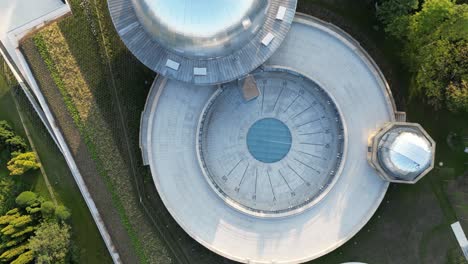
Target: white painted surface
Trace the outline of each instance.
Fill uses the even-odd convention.
[[[227,205],[212,190],[203,176],[195,155],[195,133],[200,111],[217,87],[210,86],[197,87],[170,80],[155,83],[143,119],[148,121],[142,132],[143,148],[148,150],[147,156],[156,186],[162,199],[172,215],[185,231],[204,246],[221,255],[245,263],[298,263],[317,258],[337,248],[356,234],[367,222],[375,212],[383,198],[388,186],[368,163],[366,157],[368,135],[386,122],[393,121],[395,110],[385,81],[380,72],[359,45],[347,36],[324,23],[300,16],[296,19],[285,42],[266,65],[286,67],[300,72],[320,85],[332,96],[343,114],[343,119],[349,142],[345,155],[343,171],[338,181],[322,201],[301,214],[279,219],[260,219],[243,214]]]
[[[466,236],[459,222],[456,222],[451,225],[453,232],[455,236],[466,259],[468,260],[468,241]]]
[[[274,35],[272,33],[268,33],[262,40],[262,44],[265,46],[268,46],[274,38]]]
[[[180,63],[177,62],[170,59],[168,59],[166,63],[166,66],[172,69],[177,71],[179,69]]]
[[[199,76],[203,76],[207,75],[207,68],[199,68],[195,67],[194,70],[194,75]]]
[[[284,20],[285,15],[287,10],[287,8],[283,6],[280,6],[278,10],[278,12],[276,18],[276,19],[280,20]]]
[[[0,0],[0,34],[11,31],[51,12],[65,6],[60,0]]]

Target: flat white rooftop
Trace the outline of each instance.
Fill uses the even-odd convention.
[[[44,15],[49,13],[64,6],[64,4],[59,0],[33,0],[35,1],[27,0],[0,0],[0,33],[3,34],[6,32],[13,30]]]
[[[202,113],[207,103],[217,92],[217,86],[197,86],[166,79],[158,79],[151,90],[142,120],[141,145],[145,162],[150,165],[153,178],[161,198],[174,218],[189,235],[211,250],[230,259],[246,263],[299,263],[317,258],[337,248],[351,238],[367,223],[382,201],[388,185],[367,162],[367,147],[369,135],[386,122],[395,120],[395,109],[388,86],[379,70],[368,56],[353,39],[331,25],[309,17],[298,15],[295,19],[290,32],[281,47],[266,63],[264,67],[288,69],[310,79],[326,91],[335,103],[341,116],[346,144],[343,152],[342,169],[335,184],[319,202],[298,214],[277,218],[261,218],[244,213],[227,204],[212,188],[204,175],[197,157],[196,140]],[[228,106],[222,114],[227,124],[231,124],[228,113],[237,110]],[[267,96],[266,107],[273,107],[275,98]],[[220,141],[225,134],[227,140],[232,140],[232,136],[224,130],[224,134],[217,135]],[[245,103],[260,104],[261,95],[254,100]],[[295,112],[300,113],[299,104]],[[283,100],[280,105],[288,105]],[[243,102],[230,102],[235,105]]]
[[[13,60],[17,65],[21,65],[23,60],[16,50],[19,44],[18,43],[19,39],[31,30],[49,20],[52,20],[70,11],[69,7],[61,2],[60,0],[13,0],[0,0],[0,40]],[[27,76],[29,73],[20,66],[21,73]]]

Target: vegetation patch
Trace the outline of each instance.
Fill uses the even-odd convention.
[[[119,159],[117,151],[110,149],[100,149],[100,147],[111,148],[116,145],[112,142],[104,142],[113,139],[105,136],[111,133],[107,125],[102,119],[91,91],[84,79],[77,64],[69,50],[67,45],[56,23],[45,28],[38,34],[34,37],[34,41],[50,72],[55,83],[59,89],[64,99],[66,105],[72,117],[84,138],[92,157],[96,161],[101,176],[105,178],[112,195],[115,204],[120,214],[123,223],[129,233],[135,248],[143,262],[146,262],[143,254],[140,249],[141,245],[129,221],[120,199],[114,189],[115,181],[110,178],[105,168],[103,168],[103,162],[98,156],[98,151],[108,151],[111,161]],[[101,144],[96,146],[94,142],[98,142]]]
[[[24,264],[33,262],[38,263],[68,263],[72,262],[70,251],[71,240],[70,242],[71,227],[65,222],[69,219],[70,214],[57,213],[60,211],[52,203],[39,196],[33,192],[27,191],[20,194],[16,199],[16,207],[10,210],[0,217],[0,262],[5,263],[20,264]]]
[[[0,56],[0,119],[8,120],[9,124],[14,128],[18,135],[24,136],[28,135],[28,139],[34,144],[34,150],[38,152],[42,167],[40,171],[29,171],[23,176],[8,176],[9,172],[5,166],[10,157],[9,151],[0,151],[0,216],[15,206],[15,197],[24,190],[29,190],[33,191],[47,200],[52,198],[51,190],[58,201],[57,212],[69,215],[73,212],[68,223],[73,229],[71,236],[72,241],[71,250],[73,263],[112,263],[108,252],[85,202],[66,163],[60,150],[56,147],[54,142],[21,88],[17,84],[8,67]],[[47,173],[47,177],[53,190],[49,189],[42,173]],[[42,205],[51,204],[55,209],[55,202],[49,201]],[[69,210],[64,211],[62,204],[66,204]]]
[[[2,158],[7,157],[11,159],[6,163],[0,161],[0,263],[24,264],[29,263],[72,263],[72,255],[70,251],[71,242],[70,238],[71,230],[67,222],[71,215],[68,209],[63,206],[58,206],[35,193],[31,191],[24,191],[16,197],[16,193],[28,187],[24,182],[32,175],[27,175],[27,171],[39,169],[40,165],[34,152],[28,151],[29,147],[24,139],[16,133],[6,121],[0,121],[0,151]],[[9,173],[5,173],[4,167],[8,168]]]
[[[413,95],[423,94],[431,105],[439,109],[445,105],[452,111],[468,112],[468,4],[458,4],[453,0],[383,0],[377,11],[377,15],[384,25],[386,31],[400,41],[404,47],[401,53],[402,60],[412,74],[412,80],[411,91]]]

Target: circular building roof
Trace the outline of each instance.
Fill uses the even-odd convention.
[[[164,46],[183,56],[195,58],[214,58],[228,55],[234,51],[241,49],[258,31],[265,22],[269,0],[244,0],[240,1],[224,0],[150,0],[135,0],[135,7],[139,19],[145,29],[152,38]]]
[[[216,84],[234,80],[246,75],[266,61],[280,45],[289,30],[296,8],[297,0],[241,0],[237,1],[219,0],[108,0],[110,12],[115,26],[120,36],[131,52],[149,68],[167,77],[178,80],[195,84]]]
[[[432,146],[429,140],[420,132],[410,127],[396,127],[384,134],[383,136],[378,144],[378,152],[377,154],[380,164],[385,171],[394,177],[404,180],[414,180],[431,166],[433,158]]]
[[[245,102],[237,83],[225,86],[217,90],[207,102],[201,116],[197,141],[197,149],[201,167],[205,176],[215,192],[230,205],[244,213],[259,217],[282,217],[299,213],[317,203],[329,190],[338,177],[345,144],[344,130],[339,111],[330,96],[314,82],[307,78],[291,71],[278,68],[267,68],[253,74],[261,94],[257,99]]]
[[[337,248],[357,233],[373,215],[383,198],[388,185],[367,161],[368,137],[370,132],[388,122],[394,121],[394,109],[386,83],[377,67],[355,41],[335,27],[309,17],[297,16],[282,46],[266,63],[264,72],[269,72],[266,81],[272,83],[263,91],[263,80],[256,82],[261,94],[257,98],[247,102],[238,99],[239,88],[212,86],[199,87],[165,78],[158,79],[151,90],[143,116],[141,140],[144,162],[150,166],[154,182],[162,200],[173,217],[190,236],[214,252],[236,261],[247,263],[300,263],[317,258]],[[218,177],[221,190],[231,191],[231,198],[239,204],[244,202],[241,192],[246,194],[247,202],[252,201],[246,182],[253,178],[254,172],[247,173],[237,195],[236,190],[248,163],[240,163],[232,170],[239,161],[234,159],[243,155],[252,163],[262,168],[263,186],[270,185],[266,168],[270,167],[273,190],[291,197],[290,192],[279,171],[283,173],[290,186],[307,200],[306,186],[298,178],[291,178],[296,173],[278,166],[287,161],[303,178],[307,177],[311,184],[327,181],[328,177],[315,173],[312,168],[325,168],[337,163],[317,159],[305,153],[315,154],[336,161],[341,158],[312,145],[298,147],[301,137],[298,133],[313,133],[336,123],[330,122],[338,114],[333,105],[339,110],[345,145],[341,159],[341,169],[335,182],[318,202],[306,210],[276,218],[266,217],[262,218],[235,207],[217,193],[204,171],[208,168],[212,176]],[[333,99],[329,106],[325,95],[318,102],[325,103],[326,111],[320,107],[308,113],[307,104],[314,105],[314,98],[319,98],[320,92],[311,97],[306,92],[294,102],[293,92],[299,95],[303,84],[313,91],[317,85]],[[330,129],[332,137],[309,135],[304,142],[320,144],[338,139],[340,129]],[[313,123],[303,132],[299,127],[316,113],[326,113],[328,121]],[[273,150],[267,150],[257,140],[280,140]],[[250,129],[254,128],[252,142],[256,142],[252,152],[247,147]],[[276,127],[278,134],[262,136],[265,127]],[[220,110],[210,117],[206,104],[212,100],[214,108]],[[257,121],[272,118],[281,121],[253,126]],[[202,154],[207,159],[205,168],[198,155],[205,150],[208,155]],[[302,205],[297,194],[291,204]],[[339,152],[339,146],[332,143],[329,148]],[[284,80],[288,86],[279,96]],[[283,125],[287,127],[292,136],[290,141]],[[245,112],[245,117],[237,113],[237,108]],[[270,69],[288,69],[272,73]],[[234,130],[222,130],[221,124]],[[203,118],[211,120],[202,126]],[[291,142],[291,149],[282,148]],[[228,179],[226,184],[222,183],[224,175]],[[231,142],[246,144],[231,146]],[[297,115],[298,120],[288,120]],[[298,114],[305,110],[304,116]],[[291,102],[290,108],[283,114]]]

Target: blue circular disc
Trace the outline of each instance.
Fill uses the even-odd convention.
[[[275,118],[265,118],[255,122],[250,128],[247,134],[247,143],[248,149],[252,156],[259,161],[266,163],[273,163],[282,160],[288,153],[291,147],[292,141],[291,133],[288,127],[281,121]]]

